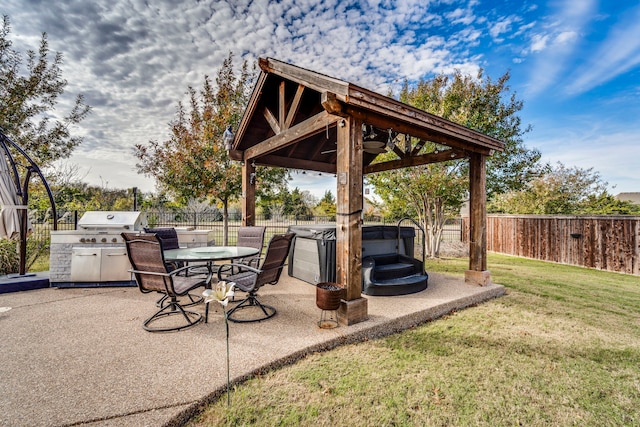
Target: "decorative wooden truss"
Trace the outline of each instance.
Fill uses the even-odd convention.
[[[269,58],[258,60],[261,71],[230,151],[231,158],[243,162],[243,225],[255,224],[255,189],[253,183],[255,165],[275,166],[335,174],[337,178],[337,238],[336,245],[337,281],[347,289],[347,295],[340,312],[341,322],[351,324],[367,318],[366,299],[361,297],[361,218],[363,202],[362,185],[365,174],[468,157],[470,164],[470,264],[465,278],[469,283],[484,284],[491,282],[486,263],[486,178],[485,159],[495,151],[504,151],[504,142],[348,82]],[[385,162],[374,162],[380,153],[391,149],[398,158]],[[438,151],[425,152],[426,141],[438,143]],[[418,144],[404,143],[407,137],[418,139]]]

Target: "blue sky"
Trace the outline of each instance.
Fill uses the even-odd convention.
[[[51,1],[3,0],[0,13],[10,16],[14,49],[36,48],[41,31],[47,32],[51,49],[63,53],[69,97],[58,109],[62,114],[74,95],[82,92],[95,110],[75,131],[86,139],[67,164],[78,165],[86,182],[111,188],[138,187],[147,192],[155,189],[152,181],[135,173],[134,144],[165,138],[178,101],[184,98],[188,85],[200,88],[205,74],[214,75],[229,51],[234,52],[238,66],[244,59],[253,64],[259,56],[269,56],[340,78],[385,94],[406,79],[413,81],[457,69],[474,74],[481,67],[495,80],[508,70],[511,74],[510,87],[525,104],[520,117],[534,129],[525,136],[525,145],[540,149],[545,160],[599,171],[613,194],[640,190],[640,1],[554,0],[539,1],[483,0],[326,1],[296,0],[217,1],[87,0]],[[335,191],[334,183],[324,175],[294,175],[294,185],[321,196],[325,189]]]

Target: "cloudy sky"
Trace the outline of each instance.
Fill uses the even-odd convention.
[[[47,33],[51,49],[64,55],[63,75],[68,81],[67,93],[72,97],[82,92],[94,111],[75,131],[86,139],[68,163],[78,165],[88,183],[114,188],[138,187],[144,191],[154,191],[154,181],[136,174],[133,145],[154,139],[165,140],[178,101],[183,99],[188,85],[200,88],[205,74],[214,76],[229,52],[233,52],[238,66],[244,59],[254,64],[259,56],[268,56],[314,70],[387,94],[405,79],[412,81],[457,69],[472,73],[483,67],[494,80],[510,69],[512,90],[524,101],[523,123],[533,125],[533,131],[525,135],[526,146],[540,148],[545,160],[597,170],[610,185],[611,193],[640,191],[640,4],[637,0],[366,0],[279,0],[181,1],[167,0],[1,0],[0,13],[11,17],[11,39],[16,49],[36,48],[42,31]],[[297,175],[294,185],[321,195],[325,188],[336,189],[326,176]]]

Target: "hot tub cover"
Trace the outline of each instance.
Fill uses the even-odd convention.
[[[336,224],[316,224],[314,225],[293,225],[288,227],[288,232],[294,232],[297,236],[307,238],[318,240],[336,240]]]
[[[318,240],[336,240],[336,224],[316,224],[314,225],[295,225],[289,226],[288,231],[292,232],[301,237],[310,238]],[[376,225],[374,226],[364,226],[362,229],[362,240],[393,239],[398,238],[398,227],[387,225]],[[400,238],[415,237],[415,228],[406,226],[408,227],[400,227]]]

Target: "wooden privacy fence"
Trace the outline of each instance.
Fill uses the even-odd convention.
[[[495,252],[560,263],[587,267],[629,274],[640,275],[640,216],[563,216],[541,215],[487,215],[487,250]],[[464,239],[468,239],[469,218],[463,218],[464,230]]]

